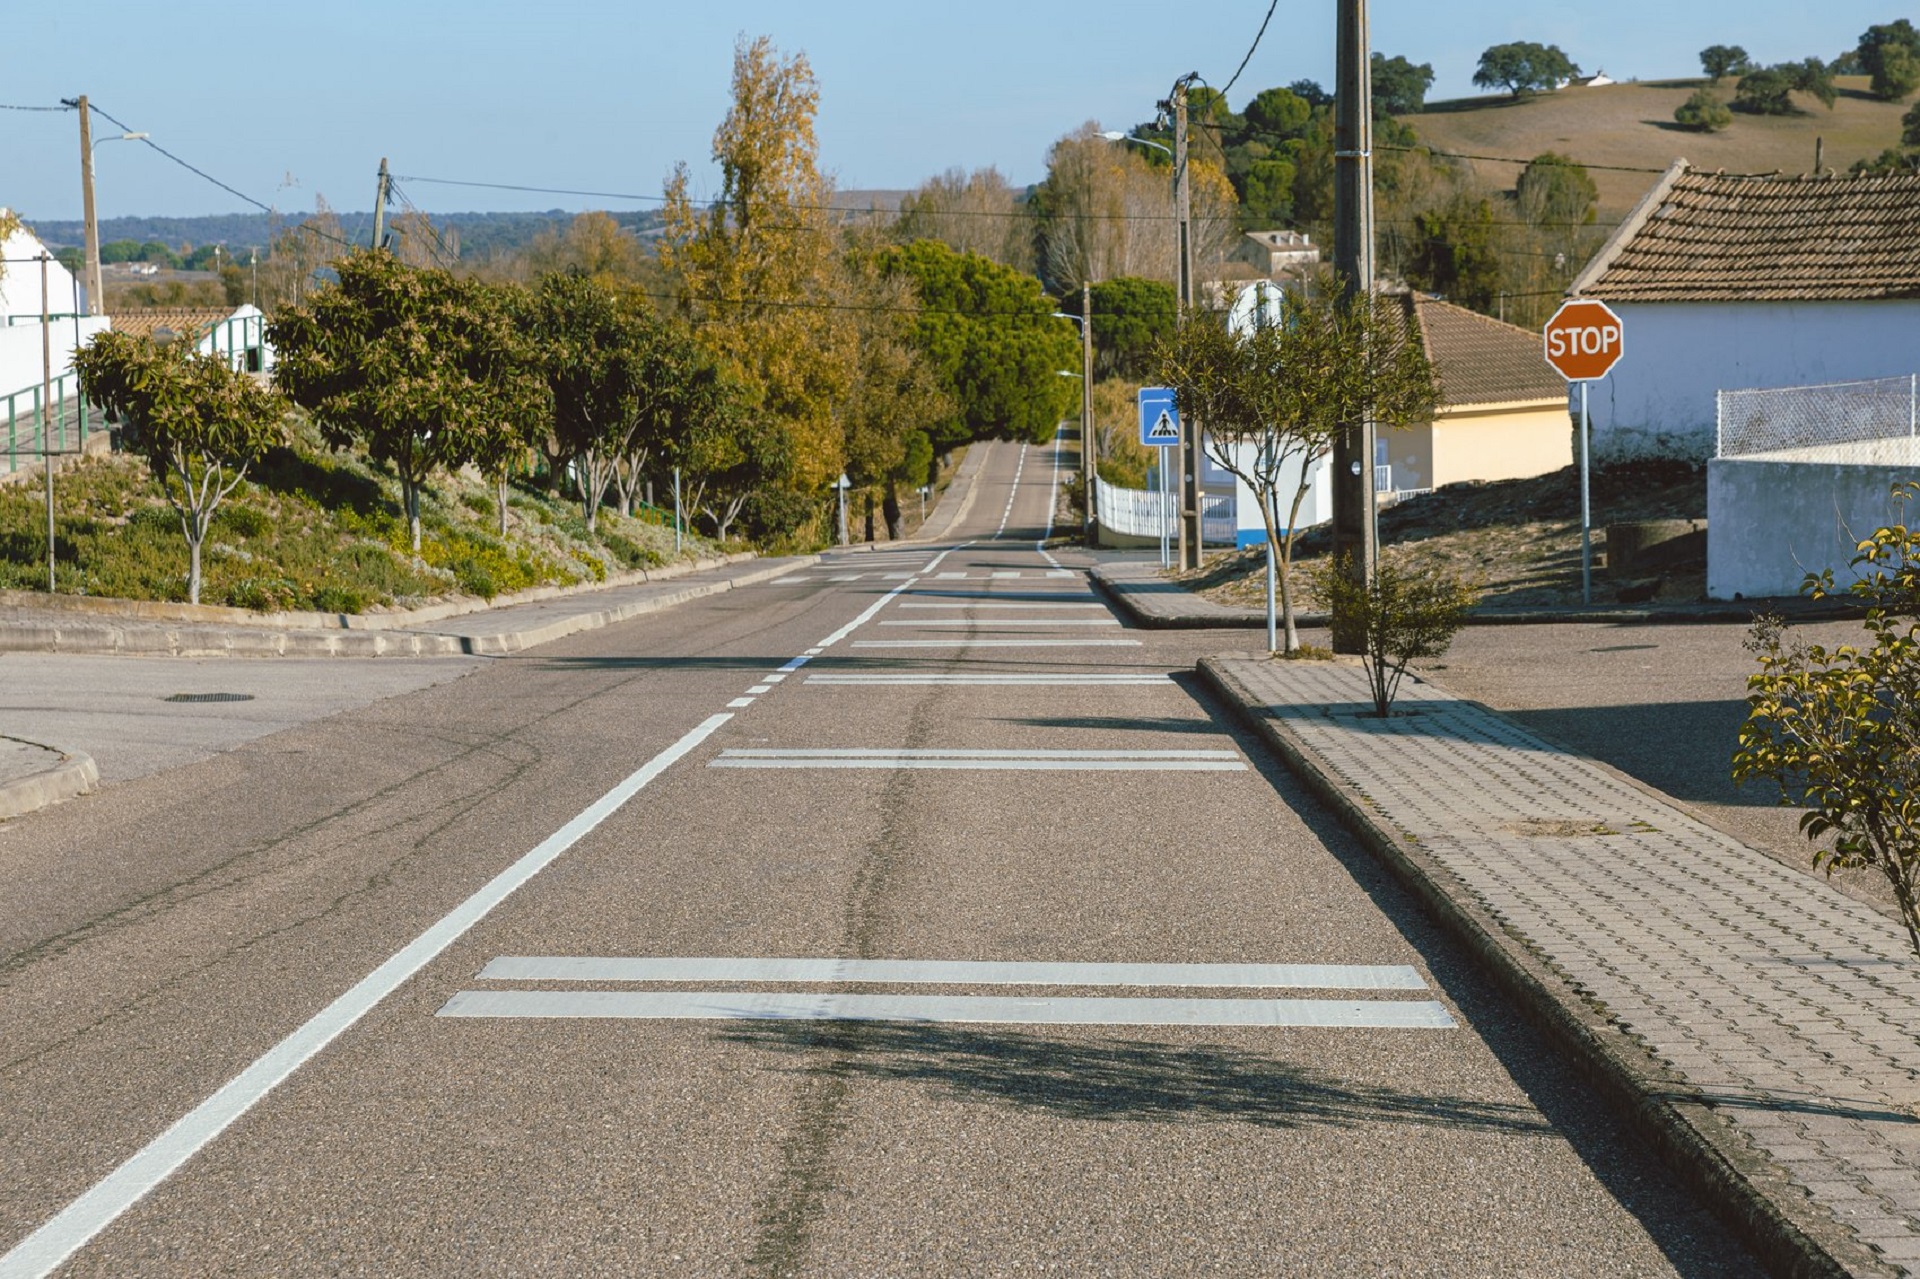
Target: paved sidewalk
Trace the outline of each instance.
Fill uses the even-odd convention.
[[[1500,715],[1429,684],[1404,684],[1394,719],[1374,719],[1361,667],[1343,662],[1289,663],[1225,656],[1202,663],[1203,674],[1494,969],[1682,1170],[1736,1219],[1781,1274],[1885,1274],[1920,1266],[1920,971],[1900,926],[1813,877],[1784,866],[1697,820],[1672,801],[1606,768],[1539,739]]]

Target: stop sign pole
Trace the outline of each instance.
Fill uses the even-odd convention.
[[[1543,343],[1546,361],[1570,382],[1578,383],[1580,395],[1580,460],[1583,602],[1592,604],[1592,575],[1588,383],[1605,376],[1623,354],[1623,326],[1618,316],[1601,301],[1576,298],[1565,301],[1543,328]]]

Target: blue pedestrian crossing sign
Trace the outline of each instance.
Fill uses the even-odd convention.
[[[1140,440],[1143,445],[1150,447],[1164,447],[1176,445],[1180,442],[1180,425],[1174,389],[1166,387],[1142,387],[1138,393]]]

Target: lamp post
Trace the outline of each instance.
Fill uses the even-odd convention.
[[[83,171],[84,187],[83,194],[87,280],[87,314],[96,315],[104,313],[104,293],[97,218],[95,211],[95,154],[99,145],[112,141],[146,141],[150,135],[145,132],[124,132],[87,141]],[[87,115],[83,112],[82,125],[84,138],[89,126]]]
[[[851,480],[843,472],[834,483],[838,504],[837,532],[839,545],[846,546],[850,544],[847,513],[847,493],[851,486]]]
[[[1084,517],[1083,540],[1088,549],[1098,547],[1098,528],[1095,501],[1095,477],[1097,473],[1096,438],[1093,416],[1093,387],[1090,283],[1082,282],[1082,315],[1077,316],[1067,312],[1053,312],[1054,317],[1074,321],[1079,325],[1082,342],[1082,394],[1080,455]]]

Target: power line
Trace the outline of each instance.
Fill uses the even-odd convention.
[[[1224,87],[1219,91],[1223,100],[1246,68],[1259,45],[1264,34],[1277,7],[1277,0],[1272,0],[1252,43],[1239,66]]]
[[[1421,152],[1442,157],[1514,164],[1524,166],[1532,165],[1538,157],[1523,159],[1519,158],[1444,151],[1425,146],[1411,146],[1374,143],[1376,150],[1393,151],[1406,153]],[[1666,168],[1598,164],[1565,159],[1567,166],[1593,170],[1664,175]]]
[[[54,106],[30,105],[0,104],[0,109],[27,112],[65,112],[75,108],[65,104]]]

